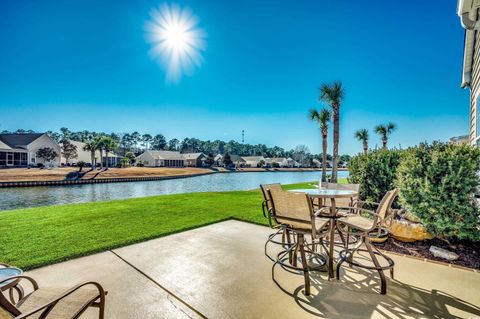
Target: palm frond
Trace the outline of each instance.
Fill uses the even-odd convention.
[[[355,138],[360,141],[363,142],[367,142],[369,138],[369,133],[367,129],[360,129],[355,132]]]

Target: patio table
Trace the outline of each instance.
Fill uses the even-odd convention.
[[[335,245],[334,237],[337,226],[336,219],[340,217],[337,216],[335,200],[339,198],[350,198],[358,196],[358,192],[350,190],[324,189],[295,189],[289,191],[294,192],[299,192],[308,194],[312,200],[317,199],[322,200],[329,199],[331,204],[330,209],[330,214],[327,216],[321,216],[323,217],[332,219],[329,226],[329,240],[328,263],[328,273],[329,279],[334,277],[333,258],[334,260],[334,243]]]
[[[16,279],[8,280],[1,283],[0,284],[0,292],[3,291],[9,290],[10,299],[13,300],[13,290],[17,291],[19,299],[23,298],[24,294],[23,288],[18,284],[20,280],[21,279]],[[23,271],[21,269],[14,267],[6,267],[4,268],[0,268],[0,281],[2,281],[10,277],[14,276],[18,276],[23,274]]]

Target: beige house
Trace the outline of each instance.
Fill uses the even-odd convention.
[[[69,164],[74,165],[81,161],[86,163],[91,164],[92,159],[91,158],[91,152],[83,150],[86,144],[82,142],[71,140],[70,139],[70,143],[76,146],[77,158],[69,159],[67,162],[63,155],[61,157],[61,164]],[[108,160],[106,157],[106,152],[102,150],[103,156],[104,166],[108,162],[108,166],[115,166],[119,162],[118,155],[112,152],[108,152]],[[95,153],[95,157],[94,161],[97,163],[100,163],[100,158],[101,158],[99,149]]]
[[[262,156],[242,156],[242,159],[246,162],[243,164],[247,167],[256,167],[261,164],[259,163],[261,162],[266,163],[266,161],[264,157]]]
[[[167,151],[147,150],[140,155],[136,157],[136,164],[141,163],[145,166],[150,167],[183,167],[187,166],[194,167],[201,167],[206,157],[203,153],[187,153],[183,154],[179,152],[173,151]]]
[[[0,134],[0,168],[17,167],[35,166],[39,164],[57,166],[60,164],[60,155],[61,153],[59,145],[50,137],[44,133],[30,133],[20,134],[14,133],[12,134]],[[49,162],[47,162],[40,158],[38,158],[36,154],[38,150],[43,148],[51,148],[58,154],[57,158]]]
[[[282,168],[289,167],[289,163],[287,159],[288,158],[281,157],[279,158],[267,158],[265,159],[266,163],[267,164],[273,167],[273,166],[284,167]]]
[[[201,153],[186,153],[181,155],[185,156],[184,157],[185,161],[185,165],[189,167],[200,167],[204,166],[204,163],[207,158],[205,154]]]
[[[465,30],[464,51],[462,78],[461,88],[470,88],[470,116],[469,143],[472,145],[480,146],[480,98],[480,28],[479,15],[480,1],[464,0],[458,0],[458,13],[462,25]]]

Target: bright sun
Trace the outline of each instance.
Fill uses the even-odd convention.
[[[175,83],[179,81],[183,74],[191,74],[195,67],[199,67],[203,60],[200,51],[205,49],[205,32],[197,27],[198,21],[196,17],[190,10],[186,9],[181,10],[177,5],[170,5],[165,4],[158,8],[151,11],[151,20],[146,23],[147,39],[153,46],[151,50],[152,56],[160,61],[166,70],[166,82]]]

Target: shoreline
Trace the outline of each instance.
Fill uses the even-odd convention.
[[[0,172],[0,188],[30,187],[51,186],[63,186],[89,184],[104,183],[134,182],[143,181],[151,181],[177,179],[193,177],[221,173],[227,174],[234,173],[246,173],[250,172],[254,173],[269,172],[312,172],[316,171],[320,172],[323,170],[316,168],[243,168],[236,170],[229,170],[220,168],[198,168],[194,171],[189,171],[183,174],[176,174],[181,169],[170,168],[166,171],[162,171],[162,174],[149,174],[148,170],[153,168],[142,168],[141,172],[137,171],[135,176],[125,176],[99,177],[75,179],[70,180],[64,179],[49,179],[48,177],[36,176],[36,179],[26,180],[18,180],[12,179],[6,180],[2,180],[1,171]],[[127,170],[120,168],[109,168],[109,170]],[[97,175],[102,173],[102,171],[93,170]],[[348,169],[339,169],[339,171],[348,171]],[[69,171],[79,171],[77,169]]]

